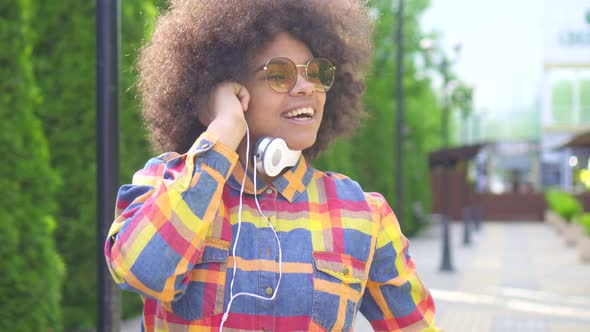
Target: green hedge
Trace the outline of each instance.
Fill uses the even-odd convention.
[[[582,213],[582,206],[578,200],[572,194],[555,189],[548,189],[545,194],[545,199],[549,208],[560,216],[567,222],[572,222],[573,218],[578,214]]]
[[[63,293],[63,307],[66,330],[71,331],[94,328],[96,318],[96,264],[97,250],[102,252],[102,246],[96,247],[96,138],[95,31],[95,1],[39,1],[34,22],[35,37],[34,50],[35,75],[38,79],[43,102],[38,111],[51,147],[52,163],[63,180],[63,185],[57,194],[59,209],[56,217],[58,225],[56,235],[59,251],[63,255],[67,268],[67,280]],[[121,1],[122,40],[121,61],[121,108],[120,112],[121,144],[121,183],[128,183],[134,171],[142,167],[150,153],[138,113],[139,105],[133,87],[135,79],[134,63],[140,42],[157,12],[151,1],[143,0]],[[123,305],[126,315],[137,314],[140,304],[135,294],[125,293],[124,301],[131,299],[132,303]]]
[[[586,235],[590,236],[590,213],[582,213],[575,221],[582,225],[586,234]]]
[[[0,331],[62,331],[62,324],[59,304],[63,269],[63,264],[56,252],[53,239],[55,221],[50,215],[55,210],[54,193],[59,181],[49,164],[49,150],[39,121],[34,114],[34,108],[39,106],[38,91],[33,77],[31,55],[31,38],[32,0],[15,0],[0,2],[0,38],[2,45],[0,53],[0,144],[5,161],[0,164],[0,233],[2,237],[0,244],[0,265],[2,269],[0,280]]]

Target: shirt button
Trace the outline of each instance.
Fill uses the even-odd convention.
[[[273,293],[273,291],[271,287],[267,287],[265,290],[265,292],[267,296],[271,296]]]
[[[266,251],[266,256],[269,257],[270,255],[270,248],[267,248]]]
[[[343,274],[346,275],[348,275],[350,271],[348,268],[344,268],[343,270]]]
[[[271,188],[267,188],[265,192],[266,192],[266,194],[270,195],[274,192],[273,191]]]

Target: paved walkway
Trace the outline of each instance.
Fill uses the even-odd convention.
[[[566,247],[562,238],[548,224],[536,222],[487,222],[482,224],[481,231],[472,234],[472,245],[462,246],[462,225],[457,223],[451,224],[452,262],[456,272],[439,272],[442,244],[440,239],[441,227],[436,224],[411,239],[410,251],[416,262],[419,274],[433,294],[437,307],[437,325],[446,332],[590,332],[590,264],[580,264],[575,248]],[[363,316],[358,318],[354,332],[373,331]],[[139,320],[124,322],[122,331],[139,331]]]
[[[442,243],[440,239],[441,225],[435,225],[411,240],[410,251],[416,262],[418,271],[425,283],[432,291],[437,307],[437,325],[446,332],[590,332],[590,264],[581,264],[575,247],[566,247],[562,237],[548,224],[536,222],[485,222],[478,233],[473,234],[471,246],[462,246],[462,224],[452,224],[452,263],[456,271],[452,273],[439,272]],[[362,316],[355,327],[356,332],[373,331]]]

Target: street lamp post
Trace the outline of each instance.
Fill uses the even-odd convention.
[[[118,0],[96,0],[96,48],[97,102],[97,117],[96,121],[97,137],[97,234],[97,261],[98,265],[97,274],[98,281],[97,294],[97,332],[111,332],[120,331],[120,317],[121,307],[120,292],[108,271],[102,249],[114,214],[119,172],[118,157],[118,131],[119,83],[120,4]]]
[[[449,224],[450,220],[449,211],[449,169],[448,156],[443,154],[443,177],[441,194],[443,213],[442,212],[443,230],[443,250],[440,270],[443,271],[450,272],[454,271],[454,269],[451,258],[450,233]],[[443,76],[443,106],[441,122],[441,136],[443,151],[448,150],[449,144],[449,130],[448,126],[449,120],[449,97],[447,91],[446,91],[450,82],[449,71],[448,73],[449,62],[445,55],[440,64],[440,69]]]
[[[454,48],[455,56],[452,62],[443,51],[429,39],[423,39],[420,43],[422,48],[426,51],[428,61],[438,67],[438,69],[443,79],[443,87],[442,92],[443,106],[441,116],[441,134],[442,150],[445,151],[449,149],[449,123],[450,103],[449,92],[455,83],[452,79],[450,68],[456,59],[461,47],[460,43],[455,44]],[[447,272],[453,272],[454,268],[452,262],[451,245],[449,202],[449,160],[448,156],[443,154],[443,171],[441,192],[442,218],[443,231],[442,234],[442,257],[440,271]],[[439,57],[438,61],[434,59],[435,55]]]
[[[468,138],[467,116],[472,112],[473,89],[473,85],[469,84],[461,83],[458,88],[454,92],[454,96],[458,105],[460,106],[462,121],[462,145],[468,144]],[[462,198],[463,206],[462,210],[463,224],[463,245],[468,246],[471,244],[471,228],[470,221],[473,213],[471,205],[471,198],[468,192],[469,190],[467,186],[462,192]],[[464,162],[467,163],[466,157]]]

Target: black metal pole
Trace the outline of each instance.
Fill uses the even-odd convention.
[[[462,213],[463,221],[463,245],[468,247],[471,243],[471,235],[470,228],[471,213],[470,199],[468,191],[470,186],[466,185],[463,191],[463,209]],[[467,128],[467,110],[462,110],[462,135],[463,145],[466,145],[468,133]],[[467,174],[467,165],[468,161],[466,156],[463,161],[465,164],[466,176]],[[470,102],[470,98],[468,94],[466,97],[465,95],[466,100]],[[462,107],[466,107],[463,104]]]
[[[448,85],[450,80],[448,71],[449,63],[447,59],[443,58],[441,65],[441,70],[444,82],[443,85],[443,107],[441,120],[441,136],[444,154],[443,155],[443,170],[441,194],[442,206],[443,211],[442,215],[443,229],[443,253],[440,271],[450,272],[454,271],[453,265],[451,259],[451,245],[450,247],[451,238],[449,226],[450,219],[449,210],[449,197],[450,193],[449,188],[449,157],[447,153],[449,142],[448,132],[449,112],[449,99],[447,91]]]
[[[108,230],[113,220],[118,183],[119,164],[118,135],[119,81],[120,7],[119,0],[96,0],[96,66],[97,88],[97,113],[96,117],[97,143],[97,258],[98,267],[97,276],[98,281],[97,298],[97,332],[113,332],[120,331],[120,315],[121,309],[120,292],[109,273],[106,266],[103,249]]]
[[[403,86],[404,64],[404,41],[403,37],[404,31],[404,0],[398,0],[397,23],[397,66],[396,89],[397,116],[396,121],[396,165],[396,188],[397,208],[399,216],[403,216],[404,206],[404,189],[403,166],[404,161],[403,157],[403,148],[405,136],[404,115],[404,93]],[[403,219],[398,217],[401,225]]]

